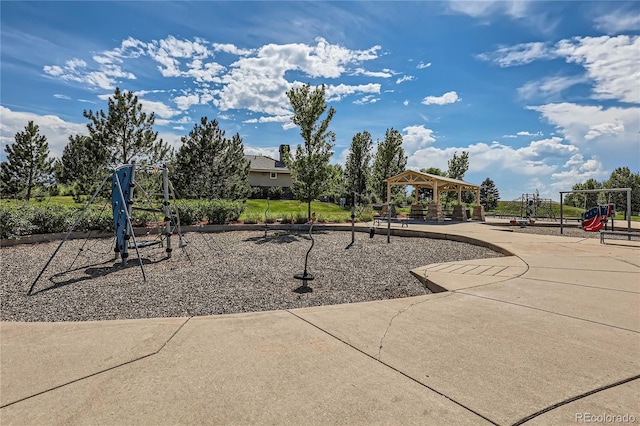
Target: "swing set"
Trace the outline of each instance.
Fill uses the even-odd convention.
[[[608,203],[594,206],[587,210],[585,198],[585,211],[582,215],[581,222],[581,226],[584,231],[591,232],[601,232],[603,228],[607,229],[606,226],[610,217],[611,219],[611,231],[615,231],[614,226],[614,218],[616,210],[615,204],[611,203],[611,192],[626,192],[627,198],[626,208],[627,226],[627,233],[631,233],[631,188],[608,188],[606,189],[574,190],[570,191],[560,191],[560,233],[563,234],[563,194],[586,193],[608,193]]]
[[[171,238],[173,234],[177,233],[179,240],[178,247],[184,249],[186,245],[182,233],[176,200],[176,192],[168,177],[168,169],[166,165],[160,166],[152,166],[131,164],[121,166],[109,171],[65,235],[60,243],[32,284],[27,295],[31,295],[36,284],[47,269],[54,258],[105,186],[108,180],[111,179],[111,203],[115,233],[115,244],[114,251],[116,260],[120,257],[122,266],[126,265],[129,254],[129,249],[134,248],[141,269],[143,280],[146,281],[146,275],[140,249],[151,246],[159,245],[165,247],[166,256],[170,259],[173,250]],[[155,213],[156,219],[153,223],[158,231],[157,237],[151,240],[137,241],[131,218],[133,209]],[[161,174],[160,193],[150,194],[136,180],[136,175],[140,172],[155,175]],[[134,206],[134,188],[139,188],[146,205]],[[153,199],[162,200],[160,206],[152,206]],[[158,219],[157,214],[164,214],[163,220]],[[87,239],[91,236],[90,232]]]

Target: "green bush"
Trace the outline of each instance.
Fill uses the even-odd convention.
[[[204,202],[202,207],[203,213],[203,217],[207,219],[208,223],[213,224],[224,224],[238,220],[244,209],[244,203],[240,201],[220,200]]]
[[[113,216],[111,208],[108,207],[103,209],[89,208],[79,220],[76,226],[75,230],[80,231],[114,231],[113,220]]]
[[[194,225],[201,221],[204,217],[203,208],[202,210],[201,202],[194,201],[190,201],[186,202],[177,202],[177,208],[181,226]]]
[[[7,207],[3,205],[0,205],[0,238],[6,239],[9,238],[15,238],[22,235],[26,235],[30,233],[30,226],[28,218],[26,214],[26,209],[22,208],[17,208]]]
[[[271,200],[279,200],[282,198],[283,192],[282,187],[270,187],[268,191],[268,195]]]
[[[31,233],[39,234],[63,232],[67,231],[73,222],[74,213],[75,209],[71,209],[60,206],[50,205],[52,206],[36,206],[32,207],[29,217],[29,221],[31,226]]]

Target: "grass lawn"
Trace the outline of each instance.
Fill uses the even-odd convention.
[[[269,203],[269,209],[266,216],[271,219],[291,218],[307,218],[307,203],[291,200],[271,200]],[[318,221],[343,222],[350,220],[350,210],[344,210],[334,203],[314,201],[311,204],[311,211],[316,213]],[[239,220],[246,221],[256,221],[263,222],[265,218],[265,212],[267,209],[267,200],[263,199],[248,199],[245,205],[245,209]]]

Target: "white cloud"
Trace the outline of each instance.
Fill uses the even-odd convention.
[[[400,84],[406,81],[411,81],[415,79],[415,77],[410,75],[404,75],[404,76],[396,80],[396,84]]]
[[[53,96],[58,99],[67,100],[71,100],[71,98],[69,96],[61,94],[54,94]]]
[[[427,105],[435,104],[440,105],[450,104],[457,102],[461,100],[455,91],[450,91],[438,97],[434,96],[428,96],[423,99],[421,103]]]
[[[180,111],[175,110],[168,106],[162,102],[158,101],[152,101],[139,98],[139,102],[142,106],[142,110],[148,114],[154,112],[156,116],[162,118],[167,119],[175,116],[176,115],[180,114]],[[158,120],[155,121],[158,122]]]
[[[528,100],[536,98],[547,98],[559,95],[567,89],[575,85],[588,82],[590,80],[584,75],[580,76],[563,76],[547,77],[537,80],[529,81],[516,90],[520,98]]]
[[[257,118],[249,119],[242,121],[245,123],[286,123],[291,122],[291,115],[284,115],[282,116],[264,116]]]
[[[577,153],[567,160],[563,166],[563,170],[556,173],[551,174],[551,178],[554,182],[550,185],[556,192],[570,190],[575,184],[582,183],[590,179],[603,180],[607,178],[609,174],[604,168],[602,164],[598,158],[594,156],[587,160],[585,160],[582,154]]]
[[[412,153],[418,150],[426,147],[433,143],[436,139],[433,135],[433,130],[426,128],[422,125],[416,125],[403,128],[403,147],[408,153]]]
[[[542,136],[542,132],[540,131],[539,131],[535,133],[531,133],[527,131],[519,131],[518,133],[517,131],[517,136]]]
[[[598,37],[577,37],[570,40],[563,40],[556,44],[557,53],[565,57],[567,62],[580,64],[587,70],[587,74],[594,83],[593,93],[596,99],[616,99],[624,102],[635,103],[640,103],[640,90],[638,90],[638,81],[640,81],[640,36],[631,36],[622,35],[615,37],[604,36]]]
[[[424,69],[429,67],[433,64],[431,63],[425,63],[421,61],[416,67],[418,69]]]
[[[193,105],[199,104],[200,100],[200,96],[196,94],[189,94],[191,95],[176,96],[173,100],[176,104],[180,110],[187,110]]]
[[[275,159],[279,159],[279,147],[255,147],[244,145],[244,155],[260,155],[269,157]]]
[[[381,85],[376,83],[369,83],[371,84],[357,85],[344,85],[346,84],[332,85],[326,87],[326,93],[327,101],[336,101],[340,100],[346,96],[358,93],[368,93],[379,94],[380,92]]]
[[[551,59],[557,56],[553,49],[546,43],[540,42],[530,42],[506,47],[502,47],[493,52],[476,55],[479,59],[493,62],[502,67],[507,67],[523,65],[542,59]]]
[[[544,95],[556,94],[575,84],[587,82],[593,82],[594,99],[612,99],[632,103],[640,103],[640,92],[637,88],[637,83],[640,79],[640,69],[638,62],[640,47],[640,36],[621,35],[616,37],[605,36],[595,37],[576,37],[559,41],[554,47],[542,42],[527,43],[501,48],[494,52],[478,55],[478,58],[491,61],[503,67],[527,64],[536,60],[563,57],[569,63],[575,63],[585,68],[586,76],[556,77],[548,77],[537,82],[528,82],[518,90],[519,94],[526,98],[532,97],[539,90]]]
[[[588,106],[569,103],[556,103],[537,106],[531,106],[527,108],[541,113],[543,117],[556,126],[558,131],[568,140],[577,145],[587,145],[599,144],[604,149],[615,146],[629,149],[637,145],[640,128],[640,107],[624,108],[617,107],[605,108],[601,106]]]
[[[485,0],[479,1],[457,0],[451,0],[448,5],[450,10],[456,12],[468,15],[474,17],[486,17],[495,14],[503,14],[515,18],[522,18],[527,16],[529,8],[529,2],[526,0]]]
[[[610,13],[598,16],[594,20],[595,28],[605,33],[612,35],[627,31],[640,31],[640,13],[636,10],[631,9],[631,10],[621,8]]]
[[[408,106],[409,105],[409,101],[408,100],[404,100],[403,103],[404,106]]]
[[[350,74],[353,75],[362,75],[370,77],[389,78],[393,76],[394,74],[393,72],[389,70],[385,70],[376,72],[374,71],[369,71],[361,68],[357,68]]]
[[[3,145],[15,143],[15,134],[23,131],[28,122],[32,121],[39,126],[39,134],[46,136],[51,155],[55,157],[60,157],[65,146],[67,145],[69,136],[79,134],[84,135],[89,134],[86,125],[82,124],[67,122],[54,115],[37,115],[32,113],[15,111],[0,105],[0,115],[2,119],[0,126],[0,140]]]
[[[354,100],[353,103],[357,105],[359,105],[370,104],[378,102],[381,98],[374,96],[376,95],[366,95],[359,99]]]

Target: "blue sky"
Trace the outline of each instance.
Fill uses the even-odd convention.
[[[247,153],[277,156],[278,145],[302,143],[298,129],[291,124],[286,90],[299,84],[326,85],[328,104],[337,110],[331,126],[337,137],[332,163],[344,163],[354,134],[367,130],[375,141],[384,139],[385,129],[395,128],[403,134],[409,169],[436,167],[445,170],[454,152],[470,151],[470,168],[464,179],[477,185],[490,176],[505,201],[538,190],[543,197],[559,199],[558,192],[590,178],[605,180],[616,167],[627,166],[634,172],[640,171],[640,2],[593,1],[550,2],[528,1],[423,2],[359,1],[315,2],[281,1],[225,2],[210,1],[188,2],[1,1],[0,102],[0,138],[4,147],[32,119],[49,141],[51,154],[59,157],[71,134],[86,134],[85,109],[104,110],[116,87],[136,93],[147,111],[156,111],[156,131],[176,148],[201,116],[217,119],[228,135],[240,133]]]

